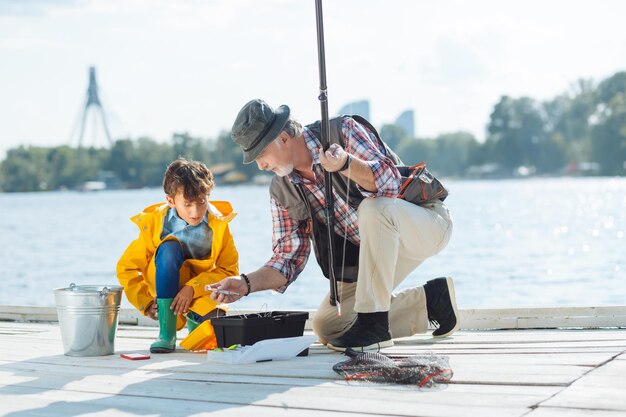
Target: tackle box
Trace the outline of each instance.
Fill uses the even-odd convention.
[[[301,336],[303,335],[305,323],[309,316],[308,312],[294,311],[272,311],[268,312],[227,316],[210,319],[214,329],[218,347],[225,348],[237,344],[242,346],[251,345],[261,340]]]

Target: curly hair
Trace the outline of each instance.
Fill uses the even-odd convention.
[[[182,158],[180,158],[170,163],[165,173],[163,181],[163,188],[166,194],[173,198],[182,186],[183,191],[183,195],[185,199],[190,201],[202,198],[211,193],[215,184],[213,174],[204,163],[197,161],[193,161]]]

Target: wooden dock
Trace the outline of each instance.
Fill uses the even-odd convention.
[[[451,384],[438,389],[421,390],[416,387],[347,382],[332,371],[332,366],[346,357],[315,344],[308,356],[285,361],[267,362],[245,365],[230,365],[207,363],[205,355],[178,350],[174,354],[152,355],[151,360],[131,361],[118,357],[121,352],[145,352],[156,335],[154,327],[121,324],[117,331],[115,356],[85,358],[64,356],[58,323],[0,321],[0,416],[21,417],[48,416],[134,416],[193,417],[211,415],[246,417],[275,416],[447,416],[499,416],[562,417],[626,416],[626,332],[623,317],[611,328],[547,329],[522,329],[524,321],[518,316],[513,330],[462,330],[450,338],[436,341],[426,336],[398,339],[395,346],[384,351],[407,354],[434,353],[448,356],[454,375]],[[492,325],[497,318],[494,311],[464,311],[468,323],[486,320]],[[538,311],[531,317],[550,316],[548,311]]]

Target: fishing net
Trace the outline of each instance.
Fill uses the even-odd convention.
[[[348,381],[360,381],[416,385],[422,388],[433,388],[442,384],[447,384],[454,374],[450,367],[448,357],[427,353],[423,355],[405,356],[390,356],[375,352],[360,353],[349,349],[344,353],[351,358],[333,365],[333,370],[344,377]]]

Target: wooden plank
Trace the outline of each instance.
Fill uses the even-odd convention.
[[[607,339],[596,339],[592,338],[575,340],[570,340],[564,339],[560,341],[556,340],[540,340],[532,341],[521,336],[517,339],[508,339],[504,341],[495,341],[491,342],[484,340],[460,340],[464,335],[463,331],[455,334],[452,339],[446,341],[442,340],[426,341],[402,340],[394,340],[394,347],[386,349],[397,350],[414,347],[421,350],[434,349],[446,349],[452,351],[456,349],[461,350],[482,349],[503,350],[509,348],[531,348],[536,347],[540,348],[553,347],[575,348],[587,345],[592,345],[598,347],[604,346],[609,347],[614,346],[618,351],[621,346],[626,346],[626,340],[605,338]]]
[[[626,361],[622,360],[613,360],[595,369],[584,376],[552,398],[541,404],[543,406],[605,410],[621,411],[626,413]]]
[[[14,417],[88,414],[105,416],[190,415],[268,415],[319,416],[334,415],[471,416],[574,415],[583,408],[595,409],[607,393],[611,411],[625,413],[616,390],[626,384],[622,375],[626,375],[626,330],[544,330],[459,332],[453,338],[437,341],[423,336],[404,339],[388,351],[421,354],[431,351],[448,355],[455,374],[452,383],[445,389],[434,391],[418,391],[413,387],[405,387],[347,383],[332,371],[332,365],[345,358],[320,346],[314,347],[310,356],[287,361],[238,366],[206,363],[204,355],[180,351],[166,355],[154,355],[150,361],[127,361],[115,356],[84,358],[62,356],[60,333],[57,325],[2,322],[0,326],[0,415],[15,412]],[[156,334],[155,329],[138,326],[121,326],[116,341],[116,351],[145,351]],[[584,383],[581,389],[591,392],[586,399],[578,392],[572,390]],[[571,397],[582,403],[574,404]]]
[[[10,306],[2,305],[0,308],[0,321],[33,322],[58,322],[57,307],[23,306]],[[118,324],[151,326],[154,327],[158,325],[156,321],[147,318],[134,309],[126,308],[121,308],[119,312],[118,319]]]
[[[513,363],[518,365],[527,366],[558,365],[574,365],[579,366],[594,367],[599,365],[614,357],[615,353],[611,352],[604,352],[600,353],[557,353],[510,354],[506,353],[495,355],[473,354],[466,354],[449,356],[454,363],[470,363],[476,366],[481,366],[487,368],[492,367],[496,368],[500,366]]]
[[[208,364],[200,358],[196,358],[184,353],[167,355],[167,359],[154,356],[152,360],[141,363],[141,370],[149,372],[165,372],[172,367],[173,372],[189,374],[211,373],[222,376],[229,375],[233,381],[239,376],[261,376],[269,378],[290,378],[313,379],[329,381],[342,379],[331,369],[334,364],[345,359],[338,355],[306,358],[297,358],[293,360],[245,365]],[[573,382],[591,368],[577,365],[558,365],[550,364],[529,366],[528,364],[508,363],[501,363],[496,366],[488,364],[476,364],[472,358],[459,357],[451,359],[450,363],[454,373],[453,384],[487,384],[565,386]],[[117,357],[91,358],[44,357],[26,361],[0,363],[0,369],[33,371],[53,368],[52,373],[65,372],[64,368],[74,368],[96,373],[103,369],[117,369],[127,372],[137,368],[136,363],[123,360]]]
[[[564,386],[574,381],[591,368],[575,363],[571,364],[573,358],[571,356],[568,364],[555,364],[544,360],[542,364],[535,363],[530,359],[536,355],[525,355],[526,361],[518,364],[515,355],[510,355],[506,360],[493,363],[487,359],[481,362],[476,360],[476,355],[460,355],[451,358],[450,362],[455,373],[453,383],[486,384],[553,385]],[[338,354],[312,355],[308,358],[299,358],[286,362],[277,362],[270,364],[257,364],[253,366],[213,364],[210,369],[218,374],[241,375],[262,375],[270,377],[285,377],[339,379],[331,369],[334,364],[345,359]],[[73,358],[58,355],[50,357],[38,357],[29,361],[41,368],[41,364],[55,364],[64,366],[81,367],[93,366],[97,368],[120,367],[131,369],[135,366],[132,362],[122,360],[115,356],[96,358]],[[176,363],[187,367],[189,373],[204,372],[204,357],[180,352],[164,356],[153,355],[153,361],[142,363],[145,370],[159,369],[160,362]]]
[[[626,306],[610,306],[606,307],[563,307],[541,308],[493,309],[478,309],[460,310],[462,329],[518,329],[541,328],[566,328],[577,327],[586,328],[609,327],[626,327]]]
[[[605,306],[603,307],[560,307],[538,308],[488,309],[470,309],[460,310],[461,326],[463,330],[476,329],[520,329],[543,328],[592,328],[611,327],[626,328],[626,306]],[[0,306],[0,320],[17,321],[53,322],[57,321],[56,308],[52,307],[24,306],[5,306]],[[130,308],[121,308],[119,318],[121,324],[149,326],[156,326],[156,322],[147,318],[134,309]],[[307,330],[311,330],[311,320],[314,315],[314,310],[304,310],[309,312],[309,319],[306,325]],[[256,312],[251,310],[240,311],[235,312],[248,314]]]
[[[530,417],[624,417],[626,414],[620,411],[601,410],[579,409],[566,408],[548,407],[540,406],[525,416]]]
[[[58,322],[58,317],[56,307],[24,306],[14,306],[0,305],[0,321],[33,322],[45,323],[46,322]],[[134,308],[120,308],[117,322],[121,325],[134,325],[150,327],[158,327],[158,322],[146,317]],[[305,311],[309,312],[309,319],[305,323],[305,327],[308,331],[312,329],[311,320],[316,310],[310,310],[304,309],[299,311]],[[236,314],[252,314],[259,311],[245,310],[236,310]]]
[[[554,343],[587,341],[591,340],[598,341],[620,341],[626,345],[626,329],[611,329],[607,330],[561,330],[557,332],[546,330],[500,331],[459,331],[453,337],[442,339],[434,339],[430,336],[420,335],[395,340],[396,345],[433,345],[442,346],[476,344],[489,344],[493,345],[506,344],[513,342],[520,344],[530,344],[539,342]],[[46,333],[35,336],[37,338],[50,338],[57,339],[60,335],[58,325],[35,323],[0,322],[0,333],[19,333],[26,335],[33,333]],[[138,326],[118,326],[117,338],[134,337],[153,337],[156,333],[155,328]],[[180,330],[178,336],[186,336],[186,330]]]
[[[547,359],[536,360],[536,353],[549,358],[556,355],[551,351],[546,353],[536,350],[532,354],[518,355],[508,353],[504,356],[481,354],[467,354],[449,355],[457,379],[464,382],[477,383],[494,383],[529,384],[538,383],[563,385],[571,382],[587,370],[589,366],[594,366],[614,356],[616,352],[596,354],[595,361],[585,364],[580,356],[576,361],[576,355],[568,354],[568,360],[561,363],[556,363]],[[320,377],[328,377],[332,365],[344,359],[341,355],[327,350],[328,354],[311,354],[310,358],[299,358],[295,361],[277,362],[268,367],[270,375],[280,376],[286,372],[290,375]],[[13,360],[23,360],[28,359],[43,363],[62,363],[72,366],[90,365],[99,366],[108,366],[121,360],[116,356],[97,358],[73,358],[62,356],[60,346],[53,356],[43,358],[41,349],[29,345],[13,355]],[[164,357],[171,361],[175,360],[184,363],[204,363],[203,354],[189,354],[182,350]],[[147,347],[134,341],[132,345],[127,343],[117,345],[117,351],[134,350],[140,345],[144,352]],[[245,373],[252,369],[263,369],[258,367],[252,368],[245,366],[228,366],[228,372],[234,374]],[[411,354],[426,353],[417,347],[410,348],[405,347],[403,352]],[[4,346],[0,343],[0,352],[11,351],[13,345]],[[161,361],[164,356],[153,355],[153,361]],[[219,369],[226,366],[221,364],[213,365]],[[474,379],[474,375],[482,377]],[[321,372],[319,368],[326,369]],[[494,369],[498,372],[490,371]]]
[[[25,383],[30,386],[33,379],[40,378],[47,384],[51,383],[49,377],[60,377],[62,387],[69,381],[77,381],[97,375],[124,375],[124,378],[132,377],[150,379],[192,381],[212,383],[261,384],[274,385],[332,387],[351,386],[360,387],[359,383],[348,383],[335,374],[329,374],[329,378],[313,378],[300,375],[292,375],[272,376],[265,372],[268,369],[257,369],[261,364],[248,366],[247,372],[229,373],[227,369],[219,368],[206,364],[188,364],[180,366],[141,365],[137,363],[126,366],[115,366],[116,364],[104,367],[100,367],[84,364],[80,366],[68,366],[61,364],[50,364],[38,362],[5,362],[0,364],[0,382],[9,383],[11,378],[22,377]],[[488,386],[477,384],[463,384],[457,381],[445,391],[495,395],[511,395],[523,397],[529,396],[546,398],[556,392],[559,388],[535,384],[521,388],[517,386],[509,385]],[[394,385],[376,385],[377,390],[410,390],[413,388]]]
[[[548,354],[583,352],[607,352],[620,353],[624,348],[624,342],[620,341],[578,341],[580,342],[546,343],[538,343],[534,344],[522,343],[494,344],[445,344],[441,343],[425,344],[413,344],[409,343],[405,344],[396,343],[394,347],[383,350],[388,353],[421,352],[434,352],[448,355],[471,354],[504,355],[509,354],[539,353]]]
[[[260,417],[265,416],[288,417],[336,417],[338,412],[330,411],[299,409],[287,406],[277,407],[250,404],[246,405],[232,404],[225,401],[221,402],[204,401],[202,397],[190,400],[175,400],[159,398],[148,398],[141,396],[119,395],[113,396],[82,392],[71,392],[59,390],[50,390],[42,391],[37,389],[25,387],[10,387],[0,395],[0,415],[10,415],[14,417],[49,417],[89,415],[91,417],[157,417],[161,416],[176,417],[194,417],[218,415],[222,417]],[[371,416],[376,415],[365,412],[358,415]],[[348,416],[356,414],[348,413],[343,413]]]
[[[617,340],[626,341],[626,329],[558,329],[558,331],[547,329],[522,329],[518,330],[463,330],[456,333],[451,337],[440,339],[434,339],[428,335],[415,335],[410,337],[394,339],[397,344],[405,343],[442,344],[476,343],[505,344],[514,341],[520,343],[551,342],[556,342],[590,340]]]
[[[542,385],[567,386],[579,378],[591,369],[591,367],[572,366],[535,366],[531,367],[523,365],[510,364],[506,366],[501,364],[496,367],[474,366],[461,366],[451,360],[451,366],[454,371],[453,383],[460,383],[486,384],[490,385],[497,384],[520,385]]]
[[[600,317],[605,316],[626,315],[626,305],[620,306],[582,306],[560,307],[535,307],[513,308],[487,309],[466,309],[461,311],[465,312],[471,316],[481,314],[486,316],[517,317],[526,317],[573,316],[595,316]]]
[[[468,341],[477,343],[481,342],[498,343],[508,343],[509,340],[536,341],[558,341],[595,340],[622,340],[626,341],[626,329],[559,329],[557,332],[552,329],[525,329],[521,330],[463,330],[455,333],[453,337],[441,339],[434,339],[428,334],[418,334],[407,338],[395,339],[399,341],[408,340],[438,341],[440,343],[464,343]],[[135,332],[149,332],[154,333],[154,328],[150,327],[120,325],[117,332],[125,332],[132,334]],[[55,327],[48,324],[26,323],[18,323],[0,322],[0,329],[3,325],[16,326],[41,326],[49,329]]]
[[[496,408],[482,407],[458,407],[445,404],[431,404],[415,401],[410,404],[395,404],[389,401],[384,413],[376,413],[375,410],[353,411],[326,411],[319,408],[303,408],[298,405],[284,402],[276,406],[267,405],[263,403],[243,404],[227,401],[237,398],[230,393],[225,399],[217,399],[208,387],[204,393],[196,398],[183,400],[158,397],[154,398],[141,396],[127,395],[105,396],[98,394],[83,392],[52,390],[43,392],[25,387],[15,387],[5,392],[15,398],[24,397],[30,399],[26,402],[16,402],[6,405],[4,400],[0,406],[0,412],[12,412],[11,417],[43,417],[73,415],[82,415],[115,417],[120,416],[163,416],[174,417],[207,416],[212,415],[242,417],[277,416],[313,417],[320,416],[354,415],[367,416],[416,416],[483,417],[487,415],[496,415],[504,417],[513,417],[522,416],[527,412],[527,408],[500,407]],[[335,399],[323,399],[320,405],[331,406],[335,405]],[[341,406],[346,405],[342,399]],[[367,406],[369,401],[362,405]]]
[[[483,345],[479,347],[466,348],[460,347],[453,348],[449,347],[436,347],[421,348],[414,346],[403,346],[397,349],[385,349],[384,353],[403,354],[423,354],[428,352],[453,357],[461,355],[474,355],[492,357],[504,356],[516,354],[525,355],[539,354],[544,355],[571,355],[576,353],[587,354],[610,354],[614,356],[624,351],[622,346],[604,346],[600,345],[590,346],[581,345],[568,347],[558,346],[536,347],[492,347]],[[0,352],[14,352],[17,358],[26,359],[30,357],[63,354],[63,349],[60,341],[14,339],[13,341],[0,341]],[[130,350],[146,351],[154,338],[146,339],[116,339],[115,350],[119,353]],[[339,354],[319,345],[314,345],[313,350],[317,354],[333,355],[338,356]],[[13,344],[23,345],[23,349],[15,351]],[[178,347],[177,352],[186,352]]]
[[[523,358],[527,358],[534,354],[549,355],[572,355],[576,353],[589,354],[600,356],[611,356],[622,352],[626,343],[612,340],[600,341],[587,342],[583,341],[554,343],[496,343],[492,344],[486,343],[473,344],[465,343],[412,344],[407,343],[399,343],[393,348],[384,350],[393,353],[406,353],[411,354],[429,352],[434,352],[452,357],[463,355],[473,355],[476,360],[481,356],[488,360],[500,360],[515,354],[521,354]],[[10,353],[17,361],[47,355],[59,355],[63,353],[60,337],[60,333],[57,327],[51,326],[50,333],[0,335],[0,352]],[[144,335],[127,338],[118,337],[116,341],[116,351],[146,351],[157,333],[148,331]],[[339,355],[319,345],[312,350],[318,354]],[[18,350],[13,349],[16,344],[23,347]],[[582,364],[593,365],[595,362]]]
[[[22,375],[2,375],[0,381],[24,388],[32,388],[44,391],[59,389],[69,392],[82,392],[137,397],[152,400],[193,400],[199,398],[208,402],[220,402],[226,399],[232,404],[248,404],[316,410],[401,415],[424,415],[425,410],[432,409],[430,413],[436,415],[463,415],[463,412],[473,415],[494,408],[499,412],[516,414],[553,394],[555,389],[535,388],[532,393],[525,393],[511,387],[483,387],[479,390],[456,385],[444,390],[420,391],[416,387],[396,386],[378,386],[374,384],[359,384],[317,383],[306,386],[294,386],[274,384],[228,383],[224,382],[210,383],[202,379],[173,380],[173,373],[167,376],[153,374],[95,375],[72,377],[51,374],[47,373],[25,382]],[[435,408],[442,405],[447,412]],[[0,388],[0,395],[6,391]]]

